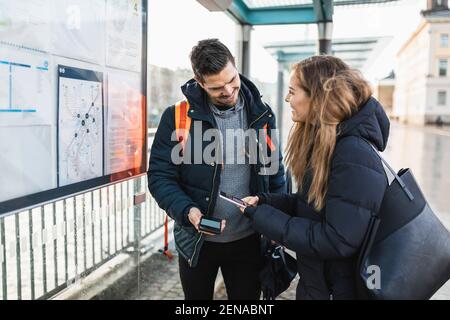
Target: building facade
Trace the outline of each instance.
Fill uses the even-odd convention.
[[[392,116],[404,122],[423,125],[429,123],[450,123],[450,74],[449,70],[450,56],[450,46],[449,42],[450,30],[450,13],[447,0],[429,0],[428,9],[422,12],[423,20],[418,28],[400,50],[397,56],[396,77],[396,86],[394,96]]]
[[[389,76],[383,79],[377,81],[376,85],[374,86],[374,90],[373,95],[381,104],[384,107],[385,111],[390,118],[393,118],[393,98],[395,87],[395,75],[393,71]]]

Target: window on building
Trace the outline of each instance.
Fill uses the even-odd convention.
[[[445,106],[447,103],[447,92],[445,91],[438,91],[438,97],[437,95],[438,105],[441,106]]]
[[[448,62],[448,60],[446,59],[440,59],[439,62],[439,76],[443,77],[447,76]]]
[[[440,39],[440,44],[441,48],[448,48],[449,44],[449,35],[447,34],[441,34]]]

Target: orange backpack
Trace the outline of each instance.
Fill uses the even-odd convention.
[[[188,116],[188,112],[190,108],[190,104],[187,100],[183,100],[175,103],[175,127],[176,133],[178,140],[182,145],[182,153],[183,151],[188,137],[192,119]],[[161,252],[165,255],[170,259],[172,259],[173,255],[168,248],[168,222],[169,216],[166,214],[164,225],[164,248]]]

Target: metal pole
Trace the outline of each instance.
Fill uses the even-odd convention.
[[[318,27],[318,54],[328,54],[328,55],[332,53],[331,46],[332,33],[333,25],[333,13],[334,9],[332,0],[313,0],[313,5],[317,23]]]
[[[16,261],[17,281],[17,298],[18,300],[22,300],[22,282],[21,261],[21,245],[19,221],[19,213],[15,214],[15,221],[16,241]]]
[[[94,198],[94,191],[90,193],[91,197],[91,228],[92,246],[92,266],[95,266],[95,220],[96,222],[95,217]]]
[[[99,241],[100,239],[100,261],[103,261],[103,254],[104,250],[103,245],[103,216],[104,218],[102,203],[103,189],[100,189],[99,192],[99,210],[100,234]]]
[[[84,270],[82,271],[86,271],[87,269],[87,258],[86,231],[86,192],[82,197],[82,209],[83,237],[83,263]]]
[[[59,286],[58,285],[58,260],[57,241],[57,229],[56,210],[56,202],[54,202],[53,205],[52,209],[53,213],[53,224],[55,229],[53,242],[54,248],[54,252],[53,250],[54,256],[54,266],[55,274],[54,272],[55,287]]]
[[[134,253],[135,263],[137,267],[137,293],[140,297],[140,272],[141,274],[140,265],[140,253],[141,243],[140,245],[141,237],[141,204],[134,204]],[[133,180],[134,184],[134,195],[141,193],[141,178],[139,177]]]
[[[279,134],[279,138],[278,142],[280,150],[282,150],[283,136],[283,125],[284,103],[284,76],[283,63],[279,60],[277,60],[278,65],[277,86],[277,103],[278,115],[277,113],[278,121],[277,126]]]
[[[134,250],[136,254],[136,262],[138,262],[139,258],[140,247],[141,233],[141,204],[134,204]],[[141,191],[141,178],[139,177],[133,180],[134,184],[134,195],[139,194]]]
[[[331,55],[332,53],[332,40],[333,22],[319,22],[318,24],[319,36],[318,50],[318,54],[322,54]]]
[[[243,25],[242,28],[242,73],[245,77],[249,77],[250,75],[250,46],[251,34],[252,26],[250,25]]]
[[[29,236],[30,256],[30,272],[31,292],[31,299],[34,300],[35,298],[35,276],[34,255],[34,245],[33,236],[34,232],[33,231],[33,227],[32,210],[28,210],[29,222]],[[55,265],[56,271],[57,269]]]
[[[75,281],[74,279],[75,282],[77,278],[79,273],[78,270],[78,224],[77,218],[76,201],[76,197],[73,197],[73,206],[74,226],[74,250],[75,270]]]
[[[65,231],[64,234],[64,251],[65,271],[65,279],[66,285],[68,282],[68,230],[67,211],[67,206],[66,199],[64,199],[63,202],[63,215]]]
[[[47,247],[46,243],[47,237],[47,233],[45,219],[45,209],[43,205],[41,208],[41,230],[42,250],[43,270],[43,282],[44,294],[48,293],[47,292],[47,251],[46,253]],[[45,239],[44,236],[44,231],[45,233]]]
[[[0,218],[0,224],[1,240],[1,244],[0,248],[3,252],[2,253],[2,278],[3,300],[7,300],[7,275],[6,254],[6,247],[5,234],[5,230],[4,217]]]

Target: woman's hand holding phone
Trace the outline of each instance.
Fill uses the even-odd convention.
[[[259,201],[259,200],[258,196],[249,196],[242,199],[241,200],[246,203],[250,206],[257,206]],[[245,209],[243,208],[239,208],[241,211],[243,213]]]

